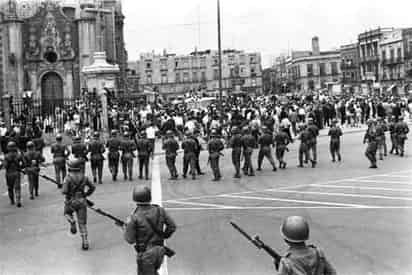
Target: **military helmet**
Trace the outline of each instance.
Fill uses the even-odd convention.
[[[169,136],[173,136],[173,131],[171,130],[167,130],[166,135]]]
[[[11,141],[7,143],[7,149],[10,150],[16,149],[17,147],[16,143],[13,141]]]
[[[141,138],[142,137],[146,137],[147,135],[146,131],[144,130],[143,129],[140,133]]]
[[[309,226],[308,224],[304,218],[300,216],[288,216],[283,222],[280,229],[282,237],[286,240],[293,243],[300,243],[305,241],[308,240],[309,236]]]
[[[111,130],[111,135],[113,136],[117,135],[117,130],[113,130],[115,129]]]
[[[94,139],[95,138],[99,138],[100,135],[99,132],[95,131],[93,134]]]
[[[147,203],[151,201],[151,191],[149,187],[145,186],[135,186],[133,190],[133,194],[132,195],[133,201],[137,202],[138,203]]]
[[[231,129],[232,134],[238,134],[239,132],[239,128],[236,126],[232,127],[232,131]]]
[[[129,137],[129,132],[125,131],[123,134],[124,137]]]
[[[27,142],[26,146],[29,150],[30,149],[34,148],[34,143],[32,141],[28,141],[30,142]]]
[[[61,134],[57,134],[56,137],[56,141],[62,141],[63,138]]]
[[[313,122],[314,121],[312,117],[309,117],[308,120],[308,122]]]
[[[75,158],[77,159],[74,159],[70,161],[69,160],[68,167],[68,171],[71,172],[77,172],[81,171],[81,167],[83,162],[81,159]]]
[[[242,131],[244,134],[249,133],[250,129],[248,126],[246,126],[242,128]]]

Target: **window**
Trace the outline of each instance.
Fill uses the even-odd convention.
[[[188,72],[184,72],[183,75],[183,82],[189,82],[189,73]]]
[[[192,80],[193,82],[197,82],[198,80],[198,76],[197,72],[193,72],[192,76]]]
[[[206,65],[206,57],[201,57],[200,61],[200,65],[201,67],[205,67]]]
[[[307,75],[308,77],[312,77],[313,75],[313,64],[307,64]]]
[[[178,72],[177,71],[175,80],[178,84],[181,80],[180,79],[180,73]]]
[[[252,64],[256,63],[256,56],[252,56],[254,55],[250,56],[250,64]]]
[[[332,62],[331,65],[331,74],[333,75],[337,75],[338,73],[338,69],[337,62]]]
[[[245,64],[246,62],[246,56],[242,54],[241,56],[240,54],[240,64]]]
[[[395,59],[395,54],[394,49],[390,49],[390,59],[393,60]]]
[[[326,70],[325,63],[319,63],[319,75],[321,76],[325,76],[326,74]]]
[[[152,78],[151,74],[147,74],[146,76],[147,82],[147,84],[152,84]]]
[[[175,62],[175,68],[178,68],[179,62],[177,59]]]
[[[402,49],[401,48],[397,48],[397,56],[398,60],[401,60],[402,56]]]
[[[206,81],[206,73],[207,72],[203,71],[201,73],[201,81]]]
[[[218,69],[214,69],[214,80],[218,80],[219,78],[219,70]]]
[[[161,75],[161,83],[167,83],[168,81],[167,73],[166,75],[165,73]]]
[[[385,60],[386,60],[386,51],[384,50],[382,50],[382,59]]]
[[[146,69],[151,69],[151,62],[146,62]]]
[[[160,61],[161,65],[161,69],[163,70],[167,70],[167,59],[161,59]]]
[[[233,65],[235,60],[235,56],[234,55],[230,55],[229,58],[229,64],[232,65]]]

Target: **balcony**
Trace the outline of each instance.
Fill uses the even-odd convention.
[[[394,66],[400,64],[404,63],[403,62],[403,59],[400,57],[396,58],[393,58],[381,60],[383,61],[381,62],[382,66]]]
[[[365,56],[360,58],[360,62],[362,63],[371,62],[378,62],[379,60],[379,56],[375,55],[373,56]]]

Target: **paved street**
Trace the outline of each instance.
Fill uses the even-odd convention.
[[[195,181],[190,179],[174,182],[166,180],[169,176],[162,155],[157,158],[160,169],[155,170],[152,176],[155,199],[160,198],[177,222],[178,230],[169,242],[169,246],[177,250],[177,257],[168,260],[167,269],[169,274],[275,274],[271,259],[262,251],[258,251],[229,225],[229,221],[234,220],[252,234],[259,234],[263,240],[283,254],[286,248],[279,234],[279,227],[283,218],[289,215],[301,215],[307,218],[311,227],[311,243],[321,246],[340,274],[409,274],[412,269],[409,250],[412,244],[412,223],[409,218],[412,213],[412,168],[410,159],[412,148],[408,146],[406,158],[390,155],[383,161],[379,161],[377,170],[368,169],[369,164],[364,156],[363,133],[355,132],[343,136],[343,162],[331,163],[328,151],[328,138],[320,137],[318,146],[319,164],[317,168],[297,168],[297,143],[292,145],[286,157],[288,164],[287,170],[272,172],[268,163],[264,161],[263,172],[257,172],[255,177],[232,178],[233,171],[228,150],[221,162],[223,179],[220,183],[212,183],[210,168],[206,167],[207,153],[201,154],[201,165],[206,174]],[[2,170],[0,192],[0,274],[135,274],[135,259],[133,248],[124,243],[120,230],[110,221],[89,211],[89,226],[91,249],[85,252],[80,250],[80,237],[70,235],[63,214],[63,198],[54,185],[41,181],[40,197],[33,202],[28,199],[27,186],[24,186],[23,209],[18,209],[9,205]],[[120,217],[126,217],[133,209],[131,191],[134,184],[152,185],[152,181],[110,183],[109,172],[105,168],[105,183],[99,186],[91,198],[97,206]],[[53,175],[52,167],[45,169],[48,175]],[[179,155],[178,170],[181,171],[181,155]]]

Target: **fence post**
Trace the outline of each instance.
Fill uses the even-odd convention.
[[[2,98],[2,102],[3,106],[2,107],[4,115],[4,121],[6,125],[7,128],[10,128],[11,124],[11,118],[10,111],[11,113],[10,106],[10,96],[9,94],[5,94]]]

